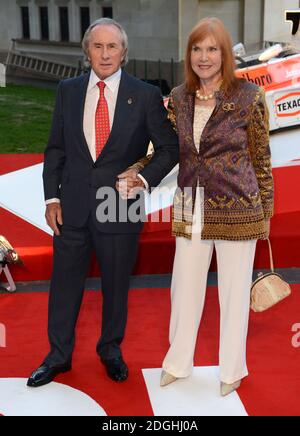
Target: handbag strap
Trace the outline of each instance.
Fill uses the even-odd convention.
[[[269,237],[267,240],[269,248],[269,252],[270,260],[271,271],[274,272],[274,268],[273,257],[271,243]]]

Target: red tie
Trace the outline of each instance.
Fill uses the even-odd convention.
[[[110,134],[110,129],[109,114],[107,102],[104,95],[104,91],[106,84],[101,81],[96,84],[99,88],[100,94],[96,111],[95,116],[96,143],[96,159],[98,158],[107,142]]]

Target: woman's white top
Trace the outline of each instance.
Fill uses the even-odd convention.
[[[194,122],[193,128],[194,134],[194,142],[198,152],[200,148],[200,142],[203,131],[208,121],[211,116],[214,109],[213,107],[208,107],[195,105]],[[203,212],[204,208],[200,206],[202,206],[204,193],[202,189],[197,190],[195,207],[193,217],[193,222],[192,233],[201,233],[202,227],[201,223],[203,222]]]

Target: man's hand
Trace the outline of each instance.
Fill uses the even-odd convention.
[[[118,176],[118,181],[116,184],[116,188],[120,194],[120,195],[123,200],[133,198],[135,198],[136,193],[141,189],[145,188],[143,181],[137,176],[138,172],[139,171],[132,169],[130,169],[119,175]]]
[[[45,217],[48,225],[54,232],[56,236],[60,236],[60,232],[58,228],[58,224],[61,225],[63,224],[62,217],[62,212],[61,205],[58,203],[53,203],[46,206],[46,210]]]

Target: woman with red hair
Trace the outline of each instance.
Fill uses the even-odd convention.
[[[178,379],[187,377],[192,373],[195,345],[204,305],[208,272],[214,247],[217,255],[219,300],[221,316],[220,323],[220,343],[219,356],[221,391],[222,396],[228,395],[239,387],[242,379],[248,375],[246,360],[246,348],[250,303],[250,292],[257,239],[268,238],[273,208],[273,183],[269,142],[268,112],[263,90],[251,83],[235,78],[235,65],[230,34],[218,18],[205,18],[191,32],[188,43],[185,62],[185,83],[172,91],[169,103],[169,117],[179,135],[180,155],[178,185],[173,208],[173,234],[176,238],[176,250],[171,289],[172,309],[170,325],[170,348],[164,360],[160,386],[165,386]]]

